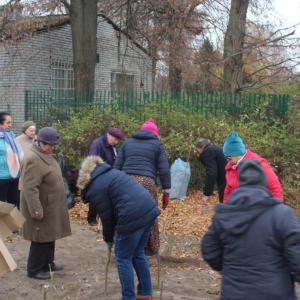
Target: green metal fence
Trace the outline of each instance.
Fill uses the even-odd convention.
[[[277,118],[283,121],[287,121],[289,97],[287,94],[280,95],[276,94],[261,94],[251,93],[229,94],[218,92],[204,93],[206,92],[172,94],[167,92],[163,93],[152,92],[136,93],[119,93],[108,91],[98,91],[92,92],[82,91],[78,92],[72,91],[31,90],[25,92],[25,120],[34,120],[39,127],[48,125],[54,122],[60,122],[64,124],[76,110],[83,107],[101,111],[104,115],[109,108],[119,112],[126,113],[140,121],[144,121],[149,117],[149,113],[146,117],[143,113],[144,107],[152,107],[159,114],[163,114],[174,111],[180,110],[187,114],[194,114],[203,115],[207,118],[212,117],[217,117],[225,113],[236,120],[243,114],[256,111],[266,118]]]

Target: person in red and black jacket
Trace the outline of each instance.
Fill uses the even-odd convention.
[[[254,159],[258,160],[261,164],[266,174],[268,182],[267,187],[271,192],[273,197],[280,199],[283,203],[283,193],[281,185],[277,176],[273,170],[270,164],[266,159],[261,157],[249,149],[245,147],[242,140],[236,132],[231,132],[226,138],[223,148],[223,152],[228,162],[225,169],[226,171],[226,186],[224,194],[224,204],[228,199],[229,195],[236,189],[239,187],[238,180],[238,176],[239,166],[240,162],[246,159]]]

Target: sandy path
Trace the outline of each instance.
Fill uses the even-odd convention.
[[[108,295],[104,297],[104,270],[107,253],[105,244],[100,235],[90,230],[87,225],[72,224],[72,231],[73,235],[67,238],[57,241],[56,246],[56,262],[65,264],[65,270],[55,273],[54,278],[54,286],[53,299],[102,299],[121,300],[120,286],[114,257],[113,256],[109,271]],[[200,258],[162,259],[161,264],[160,281],[163,281],[163,290],[162,299],[187,300],[209,300],[218,299],[219,283],[218,274],[212,271],[204,263]],[[26,275],[26,266],[29,247],[30,243],[14,236],[15,243],[5,243],[17,263],[18,267],[14,272],[7,273],[0,278],[0,299],[15,300],[22,299],[42,299],[42,290],[44,285],[49,283],[28,278]],[[151,267],[154,299],[156,300],[160,299],[160,292],[157,288],[157,267]],[[50,299],[50,290],[47,294],[47,299]]]

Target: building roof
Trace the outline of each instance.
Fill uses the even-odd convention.
[[[23,18],[17,21],[5,24],[0,32],[0,42],[6,44],[10,41],[15,41],[24,37],[30,36],[36,33],[42,32],[50,30],[54,30],[60,27],[65,25],[70,24],[70,19],[69,15],[49,15],[47,16],[31,17]],[[102,17],[105,21],[111,25],[115,30],[120,32],[133,42],[133,44],[148,55],[149,55],[149,52],[133,39],[127,32],[123,30],[111,20],[102,13],[98,13],[98,16]]]

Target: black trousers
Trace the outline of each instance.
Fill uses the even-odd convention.
[[[89,204],[89,209],[87,217],[87,221],[89,222],[96,221],[97,223],[97,212],[95,207],[90,203]]]
[[[226,185],[226,181],[222,181],[224,182],[217,182],[218,192],[219,198],[219,202],[222,203],[223,203],[224,192],[225,190]]]
[[[0,201],[7,202],[12,204],[18,207],[19,199],[19,189],[18,191],[19,178],[14,178],[10,179],[0,179]]]
[[[31,242],[27,266],[27,271],[28,275],[32,275],[31,276],[39,274],[40,272],[49,270],[49,264],[52,268],[55,266],[54,261],[54,259],[55,241],[51,242],[43,243],[34,242]]]

